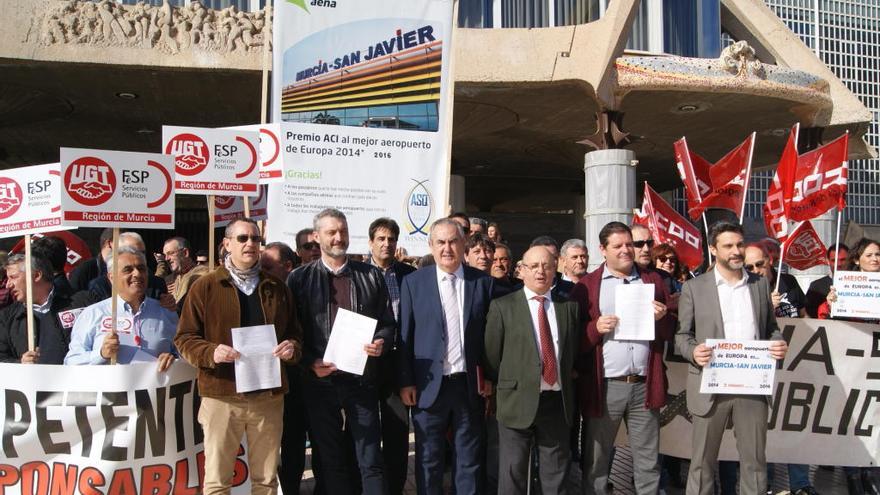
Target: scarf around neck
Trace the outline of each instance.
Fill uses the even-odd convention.
[[[234,284],[238,289],[246,295],[251,295],[255,289],[259,281],[259,275],[261,268],[261,264],[259,260],[250,268],[242,270],[235,266],[232,261],[229,254],[224,259],[224,265],[229,273]]]

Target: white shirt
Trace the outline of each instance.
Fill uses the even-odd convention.
[[[605,377],[618,377],[632,375],[646,376],[647,372],[650,349],[648,341],[623,340],[615,340],[613,331],[604,335],[602,348]],[[615,298],[616,286],[624,283],[624,279],[615,277],[605,265],[603,269],[600,291],[600,315],[618,315],[627,308],[615,308]],[[634,264],[632,270],[625,279],[631,284],[643,284]]]
[[[721,275],[718,269],[714,270],[722,318],[725,339],[738,340],[756,340],[758,335],[748,284],[747,285],[748,275],[743,269],[742,278],[731,286]]]
[[[461,263],[454,273],[455,277],[455,291],[458,300],[459,314],[459,327],[461,347],[461,358],[453,362],[448,362],[450,339],[447,339],[447,358],[444,358],[444,375],[466,371],[465,352],[464,321],[464,274],[463,265]],[[448,284],[447,277],[449,277],[438,265],[436,271],[437,280],[441,301],[441,309],[444,302],[444,292],[442,289],[443,284]]]
[[[561,380],[559,361],[560,361],[558,324],[555,313],[555,309],[550,298],[550,292],[543,294],[537,294],[524,286],[523,290],[527,299],[536,341],[536,347],[540,361],[541,359],[541,338],[539,322],[539,305],[543,303],[549,323],[557,369],[557,382],[552,386],[543,380],[543,374],[541,379],[540,388],[541,391],[561,391],[560,378]],[[544,298],[542,303],[531,299],[536,296],[540,296]]]

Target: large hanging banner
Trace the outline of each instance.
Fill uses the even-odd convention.
[[[328,206],[340,209],[348,217],[351,253],[368,253],[368,225],[379,216],[393,217],[401,227],[399,245],[415,256],[428,252],[427,236],[431,221],[445,215],[448,201],[449,150],[452,85],[450,65],[453,0],[389,0],[378,2],[285,0],[276,4],[274,27],[273,121],[283,123],[281,127],[286,182],[270,187],[267,238],[292,244],[298,230],[311,226],[313,215]]]
[[[62,227],[62,218],[60,204],[61,189],[60,168],[59,163],[53,163],[0,171],[0,238],[54,231],[70,227]]]
[[[880,359],[880,327],[872,324],[827,320],[779,318],[778,322],[789,345],[787,356],[782,362],[777,362],[776,378],[768,417],[767,462],[855,466],[877,466],[880,460]],[[667,355],[669,386],[669,401],[661,411],[661,453],[682,458],[691,458],[691,417],[687,411],[685,385],[689,366],[678,356]],[[719,459],[737,460],[735,439],[732,428],[725,432]]]
[[[198,400],[195,368],[178,361],[165,373],[157,373],[155,363],[112,366],[71,366],[0,364],[0,376],[16,378],[4,381],[1,390],[0,415],[4,420],[0,450],[0,493],[75,495],[80,494],[145,494],[162,495],[199,493],[204,465],[203,434],[197,420]],[[234,465],[234,494],[250,494],[245,448],[240,448]]]

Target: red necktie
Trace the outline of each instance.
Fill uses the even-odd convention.
[[[552,386],[557,383],[557,371],[555,354],[551,331],[549,322],[544,304],[544,296],[535,296],[531,299],[538,301],[538,322],[540,338],[540,344],[542,364],[542,379],[548,384]]]

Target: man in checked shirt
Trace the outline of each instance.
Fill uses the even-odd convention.
[[[388,487],[391,495],[402,494],[407,475],[407,463],[409,440],[409,419],[408,408],[404,405],[396,392],[397,384],[395,369],[397,341],[391,351],[382,357],[381,366],[380,401],[382,424],[382,441]],[[399,322],[400,285],[403,277],[415,271],[414,267],[396,260],[395,256],[400,228],[393,219],[383,217],[373,221],[369,227],[370,264],[377,267],[383,273],[395,318]]]

